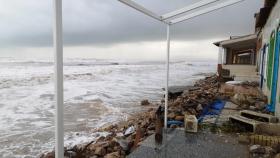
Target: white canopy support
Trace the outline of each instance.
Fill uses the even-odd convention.
[[[198,2],[185,7],[174,11],[163,15],[161,16],[163,20],[165,20],[171,18],[175,16],[177,16],[184,13],[191,11],[204,6],[214,3],[218,1],[221,1],[219,0],[203,0]]]
[[[195,9],[223,0],[203,0],[186,7],[183,8],[160,16],[151,11],[136,3],[131,0],[118,0],[121,2],[153,18],[162,22],[167,25],[167,46],[166,67],[166,75],[165,96],[165,107],[164,124],[165,130],[167,127],[167,123],[168,103],[168,96],[169,76],[169,67],[170,47],[170,25],[178,23],[207,13],[235,4],[243,1],[245,0],[229,0],[223,3],[220,3],[214,6],[203,9],[189,14],[188,15],[177,18],[170,21],[166,20],[170,18],[187,12]]]
[[[53,0],[54,6],[54,24],[53,33],[54,51],[55,75],[54,73],[55,85],[55,106],[56,110],[55,115],[55,157],[58,158],[63,158],[64,156],[64,121],[63,123],[64,114],[63,109],[64,111],[64,102],[63,81],[63,44],[62,23],[62,0]]]
[[[165,111],[164,116],[165,114],[164,119],[164,127],[167,128],[167,121],[168,105],[168,100],[169,94],[168,96],[169,88],[169,65],[170,61],[169,63],[170,55],[170,25],[167,25],[167,52],[166,56],[167,54],[166,59],[166,79],[165,94]]]
[[[170,21],[171,24],[175,24],[183,21],[188,20],[195,17],[205,14],[215,11],[228,6],[233,5],[240,2],[245,1],[243,0],[230,0],[228,1],[227,1],[223,3],[218,4],[214,6],[207,8],[204,9],[196,12],[194,12],[185,16],[181,17],[178,18]]]
[[[157,20],[162,21],[161,17],[156,14],[153,12],[134,2],[130,0],[118,0],[121,2],[141,12]]]

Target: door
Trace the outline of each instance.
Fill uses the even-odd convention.
[[[268,59],[267,64],[268,62],[267,67],[267,86],[268,90],[271,90],[272,86],[272,80],[273,68],[275,48],[275,33],[274,31],[271,35],[269,45]]]
[[[261,90],[263,88],[263,84],[265,79],[265,70],[266,66],[265,68],[266,58],[266,50],[267,44],[265,44],[261,50],[261,52],[260,59],[261,57],[260,66],[260,70],[261,80],[260,84],[261,82],[260,86]]]

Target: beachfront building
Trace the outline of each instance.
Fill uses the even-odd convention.
[[[265,0],[264,7],[260,9],[260,12],[255,15],[256,19],[256,29],[258,32],[257,52],[259,52],[258,58],[258,62],[260,78],[260,88],[268,98],[268,108],[271,112],[275,112],[276,116],[280,117],[280,88],[279,67],[279,58],[280,36],[280,28],[279,30],[280,25],[279,21],[280,17],[280,0]]]
[[[239,36],[234,36],[230,37],[230,39],[222,41],[216,42],[214,44],[219,47],[218,72],[219,77],[222,79],[226,80],[247,81],[258,81],[257,69],[256,62],[257,64],[256,44],[257,38],[257,34],[249,34],[251,35]]]

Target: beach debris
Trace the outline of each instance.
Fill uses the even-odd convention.
[[[140,143],[142,136],[143,138],[143,128],[142,130],[139,126],[136,131],[135,137],[133,145],[132,150],[136,149],[138,146],[139,141]]]
[[[181,127],[185,124],[183,123],[185,122],[181,121],[171,120],[173,121],[168,121],[167,123],[168,127],[172,127],[170,128],[174,127],[172,128],[177,127]]]
[[[176,98],[182,94],[182,93],[187,92],[187,91],[192,89],[194,87],[192,86],[170,86],[172,87],[168,87],[168,95],[170,99],[172,99]],[[162,89],[165,91],[165,88]]]
[[[146,99],[144,100],[142,100],[141,103],[142,106],[150,105],[150,102]]]
[[[130,126],[124,133],[124,136],[127,136],[135,132],[135,127],[134,126]]]
[[[98,156],[104,156],[106,153],[106,149],[103,147],[97,147],[95,150],[94,154]]]
[[[277,152],[273,147],[267,146],[262,146],[257,144],[253,144],[255,145],[252,145],[249,147],[250,157],[255,158],[269,158],[274,157],[277,153]]]
[[[253,153],[264,154],[265,152],[265,148],[260,145],[252,145],[252,147],[251,145],[249,149],[251,153]]]
[[[196,133],[198,128],[198,121],[195,115],[185,115],[185,131],[188,132]]]
[[[108,154],[103,158],[120,158],[121,156],[119,152],[113,152]]]
[[[155,114],[156,115],[155,126],[155,142],[159,144],[161,144],[163,139],[163,134],[164,118],[164,108],[161,106],[159,106]]]

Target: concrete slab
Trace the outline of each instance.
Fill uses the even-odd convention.
[[[240,110],[240,115],[248,118],[257,120],[263,122],[276,123],[278,122],[278,118],[275,116],[263,113],[259,113],[254,111],[246,110],[242,110],[241,112]]]
[[[234,116],[230,116],[229,119],[231,122],[239,124],[245,127],[246,129],[247,130],[253,132],[255,132],[257,127],[257,126],[261,124],[261,122],[251,119],[241,116],[237,115],[232,115]]]
[[[180,95],[185,91],[191,90],[194,89],[198,89],[193,86],[171,86],[169,87],[168,88],[169,97],[172,98],[176,97]],[[165,90],[165,88],[162,89]]]
[[[248,147],[245,145],[238,144],[237,140],[231,136],[222,136],[210,133],[197,133],[195,134],[191,133],[187,133],[182,129],[174,129],[173,131],[169,131],[164,137],[166,137],[162,145],[156,145],[154,141],[154,135],[149,137],[132,153],[127,158],[207,158],[218,158],[216,157],[223,158],[244,158],[248,157]]]

